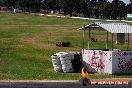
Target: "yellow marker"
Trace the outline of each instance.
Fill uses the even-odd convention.
[[[89,75],[87,71],[84,72],[84,66],[81,71],[82,75],[82,77],[87,78],[89,78]]]
[[[118,44],[118,41],[116,39],[116,44]]]

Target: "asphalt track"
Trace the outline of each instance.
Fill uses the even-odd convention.
[[[78,81],[0,81],[0,88],[132,88],[131,86],[127,85],[118,85],[114,86],[116,85],[110,85],[112,86],[108,85],[96,85],[86,86],[84,87],[80,85]]]

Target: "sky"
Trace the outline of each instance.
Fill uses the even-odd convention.
[[[130,0],[120,0],[126,3],[127,4],[128,4]],[[107,0],[111,2],[114,0]]]

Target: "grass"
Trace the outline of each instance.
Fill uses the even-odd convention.
[[[82,39],[82,33],[81,31],[77,31],[76,29],[82,26],[84,21],[84,20],[65,18],[48,17],[32,16],[24,14],[1,13],[0,13],[0,80],[16,80],[14,79],[21,80],[27,80],[25,79],[32,80],[44,80],[48,79],[53,80],[59,79],[60,80],[77,80],[81,78],[81,74],[79,73],[60,73],[54,72],[51,61],[50,56],[57,52],[62,51],[74,51],[76,52],[81,51],[81,46],[82,42],[81,37]],[[120,75],[122,76],[116,75],[110,75],[94,74],[90,74],[91,79],[92,78],[103,78],[128,77],[132,77],[132,75]],[[64,48],[56,47],[55,44],[60,41],[70,41],[72,45],[71,47]],[[94,47],[98,47],[102,48],[104,45],[99,44],[102,42],[98,42],[97,46],[92,46],[94,49]],[[101,35],[103,32],[98,33],[93,31],[93,33]],[[86,21],[86,25],[94,21]],[[85,43],[85,48],[87,45],[87,43]]]

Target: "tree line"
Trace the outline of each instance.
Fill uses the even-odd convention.
[[[130,3],[128,4],[126,4],[122,1],[118,0],[114,0],[111,2],[110,2],[106,0],[0,0],[0,7],[15,8],[21,9],[22,11],[27,12],[40,12],[41,10],[52,11],[56,11],[63,12],[65,16],[66,15],[75,16],[91,17],[95,18],[110,19],[121,19],[127,15],[129,12],[129,14],[132,13],[132,0],[130,0]]]

